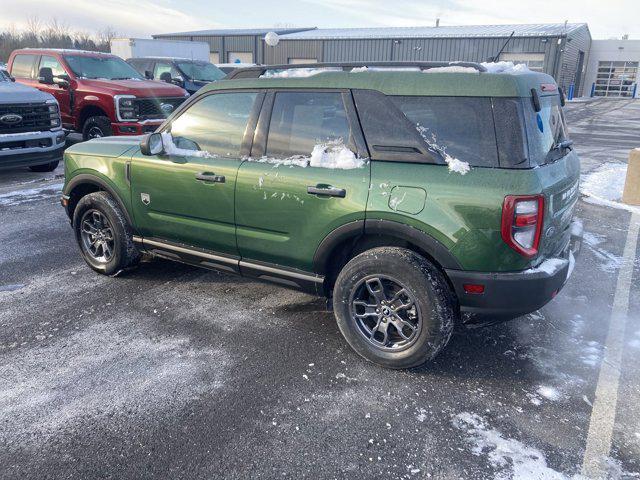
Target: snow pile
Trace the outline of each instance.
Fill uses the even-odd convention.
[[[471,73],[478,74],[480,73],[476,68],[457,65],[449,65],[451,66],[440,67],[436,67],[423,70],[424,73],[433,73],[431,72],[440,73]]]
[[[470,171],[470,166],[468,162],[465,162],[451,156],[446,151],[446,147],[443,147],[437,144],[435,135],[433,132],[429,138],[428,130],[429,129],[417,123],[416,128],[421,136],[430,147],[440,153],[444,158],[450,172],[458,173],[464,175]]]
[[[621,203],[622,196],[626,175],[627,165],[623,163],[616,163],[610,162],[602,165],[594,171],[581,180],[580,190],[583,195],[588,196],[585,200],[590,203],[624,209],[633,212],[640,213],[640,206],[632,206]]]
[[[566,480],[568,477],[561,473],[548,467],[544,454],[539,450],[514,439],[506,438],[497,430],[489,428],[483,418],[475,414],[464,412],[455,416],[453,422],[454,426],[468,434],[468,442],[472,444],[472,453],[477,456],[486,454],[491,467],[502,470],[494,477],[498,479],[529,480]]]
[[[498,62],[484,62],[480,64],[487,69],[487,73],[517,73],[526,72],[530,71],[525,64],[518,64],[516,66],[513,62],[505,61]]]
[[[363,66],[361,67],[355,67],[350,70],[351,73],[374,72],[381,72],[379,71],[388,72],[410,72],[408,71],[416,72],[422,70],[416,66],[415,67],[409,66],[405,67],[395,66],[375,66],[371,67]]]
[[[175,144],[171,133],[167,132],[162,132],[161,135],[165,154],[174,156],[185,157],[189,156],[193,157],[212,158],[217,156],[206,151],[185,149],[179,147]]]
[[[338,67],[324,67],[322,68],[296,68],[281,70],[268,70],[259,77],[262,78],[303,78],[313,76],[321,73],[328,72],[342,71],[342,68]]]
[[[359,158],[339,140],[315,145],[310,156],[295,156],[284,159],[279,159],[264,157],[258,160],[260,162],[273,164],[277,166],[288,166],[313,167],[333,169],[341,169],[345,170],[350,169],[361,168],[366,164],[366,160]]]

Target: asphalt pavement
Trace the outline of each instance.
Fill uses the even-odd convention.
[[[456,333],[445,351],[430,365],[409,371],[388,371],[364,361],[347,346],[323,300],[279,287],[156,259],[115,278],[100,276],[84,265],[58,198],[62,169],[38,175],[23,169],[0,173],[0,479],[115,478],[119,479],[306,478],[569,479],[578,477],[596,454],[600,478],[640,478],[640,263],[629,227],[636,217],[626,211],[580,202],[577,212],[587,234],[571,279],[558,297],[540,311],[504,324]],[[629,150],[640,145],[640,101],[600,101],[570,104],[565,109],[585,173],[606,161],[625,161]]]

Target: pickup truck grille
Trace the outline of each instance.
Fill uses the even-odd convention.
[[[136,115],[140,120],[151,119],[158,119],[165,118],[170,114],[177,109],[180,104],[186,100],[186,97],[181,97],[177,98],[141,98],[135,99],[134,104]],[[163,109],[163,105],[170,105],[172,108]]]
[[[0,134],[17,133],[51,130],[51,119],[47,104],[0,104]],[[6,114],[16,114],[23,118],[19,122],[13,123],[6,123],[1,120]]]

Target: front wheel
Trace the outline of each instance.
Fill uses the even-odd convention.
[[[133,241],[133,232],[118,204],[111,195],[106,192],[95,192],[82,197],[74,211],[73,222],[76,238],[82,254],[87,264],[97,272],[107,275],[113,275],[126,268],[133,266],[139,261],[140,253]]]
[[[53,171],[58,167],[59,163],[59,161],[55,161],[45,164],[37,165],[29,167],[30,170],[36,172],[49,172]]]
[[[82,131],[84,141],[95,138],[99,138],[113,135],[113,131],[110,119],[105,116],[91,116],[85,122]]]
[[[334,289],[333,304],[339,328],[351,347],[367,360],[389,368],[408,368],[422,364],[432,359],[442,350],[449,340],[455,323],[454,297],[442,273],[423,257],[410,250],[393,247],[381,247],[366,251],[350,260],[338,276]]]

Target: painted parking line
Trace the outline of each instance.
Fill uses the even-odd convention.
[[[626,324],[629,305],[631,284],[640,225],[640,214],[633,213],[631,217],[623,254],[623,260],[618,275],[604,357],[601,364],[590,421],[585,452],[582,467],[582,474],[590,478],[604,478],[606,474],[604,459],[610,452],[616,412],[617,399]]]

